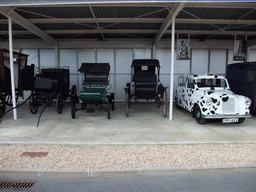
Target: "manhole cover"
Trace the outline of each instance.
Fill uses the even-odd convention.
[[[0,190],[27,190],[33,187],[37,181],[23,181],[7,180],[2,180],[4,181],[0,181]]]

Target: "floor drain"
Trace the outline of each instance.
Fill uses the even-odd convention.
[[[2,180],[4,181],[0,181],[0,190],[27,190],[31,188],[35,185],[36,181],[23,181],[7,180]]]

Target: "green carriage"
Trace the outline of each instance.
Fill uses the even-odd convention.
[[[84,73],[83,87],[80,92],[78,97],[77,90],[75,85],[72,86],[71,91],[71,116],[74,120],[77,111],[85,111],[92,114],[96,110],[102,110],[107,112],[108,119],[110,119],[110,110],[114,111],[115,106],[114,103],[114,93],[108,93],[107,90],[109,83],[108,77],[109,77],[110,66],[109,63],[82,63],[82,64],[79,70],[82,73]],[[76,107],[76,103],[81,103],[81,108]]]

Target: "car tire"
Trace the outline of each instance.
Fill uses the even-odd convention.
[[[194,113],[196,120],[198,124],[205,124],[206,120],[206,119],[202,117],[202,115],[200,107],[197,105],[195,108],[195,112]]]
[[[241,124],[245,121],[245,118],[239,118],[238,122],[236,123]]]

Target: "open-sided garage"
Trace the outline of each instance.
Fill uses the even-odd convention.
[[[238,2],[227,3],[217,2],[195,2],[163,1],[159,2],[147,1],[134,3],[127,1],[98,2],[64,1],[60,3],[45,1],[32,1],[28,4],[14,1],[5,1],[0,8],[0,25],[1,29],[0,36],[1,40],[0,47],[9,49],[9,39],[8,22],[12,21],[13,50],[29,55],[28,64],[34,64],[40,69],[47,67],[68,66],[70,70],[70,88],[74,83],[80,90],[82,82],[82,75],[77,72],[83,62],[99,63],[104,62],[110,63],[111,67],[110,76],[111,91],[115,93],[116,101],[123,101],[125,96],[123,89],[126,83],[130,81],[130,66],[133,59],[148,59],[155,58],[160,61],[161,69],[161,82],[168,87],[168,96],[172,101],[172,88],[176,85],[178,75],[185,73],[213,73],[225,75],[227,65],[233,62],[235,40],[241,40],[247,42],[247,61],[254,61],[256,53],[255,46],[255,2],[244,3]],[[191,43],[189,60],[177,60],[172,49],[179,39],[188,39]],[[175,21],[175,42],[172,41],[172,37],[173,21]],[[173,115],[175,119],[179,113],[181,117],[189,114],[175,111]],[[160,121],[170,124],[175,123],[161,117]],[[110,124],[116,118],[123,119],[116,116],[106,123]],[[133,121],[132,117],[123,120],[124,122]],[[19,122],[24,114],[18,114]],[[146,114],[139,114],[146,119],[152,116],[143,116]],[[119,108],[121,116],[123,108]],[[35,118],[31,113],[28,117]],[[253,121],[254,116],[248,123]],[[30,94],[26,93],[25,98]],[[173,82],[171,81],[173,73]]]

